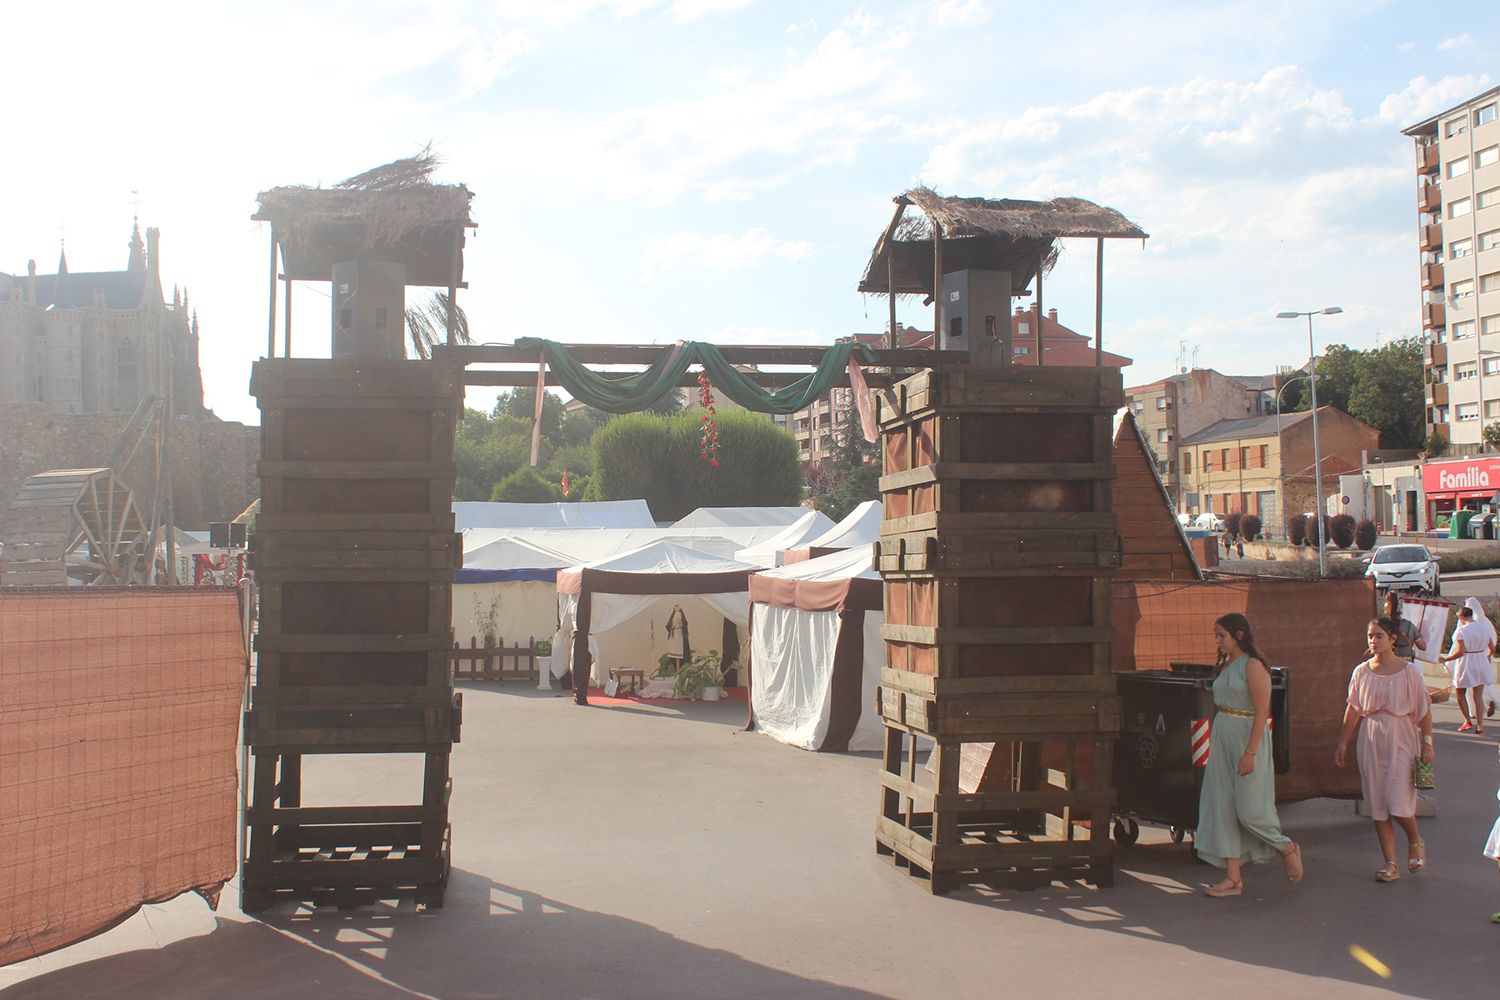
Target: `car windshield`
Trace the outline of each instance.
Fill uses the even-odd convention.
[[[1431,557],[1423,546],[1390,546],[1379,550],[1376,554],[1373,561],[1377,563],[1403,563],[1428,561]]]

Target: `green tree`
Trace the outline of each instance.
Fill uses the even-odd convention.
[[[790,506],[800,502],[804,484],[793,437],[759,415],[741,411],[728,411],[718,414],[719,464],[716,468],[700,457],[701,410],[667,416],[653,413],[635,413],[616,416],[595,434],[593,475],[585,499],[645,499],[657,520],[675,520],[701,506]]]
[[[1485,426],[1482,431],[1483,439],[1488,446],[1494,449],[1500,450],[1500,421],[1495,421]]]
[[[1422,344],[1418,338],[1402,338],[1388,343],[1378,350],[1360,353],[1356,382],[1349,396],[1347,413],[1380,429],[1382,448],[1414,449],[1420,447],[1425,430]]]
[[[1319,406],[1331,406],[1349,413],[1350,398],[1355,389],[1360,376],[1363,353],[1338,343],[1327,347],[1317,361],[1316,366],[1317,393]],[[1299,382],[1296,392],[1289,390],[1288,395],[1296,395],[1295,405],[1284,405],[1284,412],[1307,410],[1311,405],[1311,392],[1307,381]]]
[[[535,413],[536,390],[534,386],[520,386],[498,395],[492,414],[496,416],[506,415],[525,420],[528,432]],[[542,437],[556,446],[563,444],[563,403],[559,395],[547,391],[544,395],[541,427]]]
[[[494,489],[489,499],[495,502],[515,502],[554,503],[562,500],[560,488],[546,479],[533,467],[524,466],[504,478]]]
[[[458,472],[454,499],[477,501],[488,500],[496,484],[516,470],[528,464],[530,456],[530,421],[508,416],[491,416],[476,410],[465,410],[458,424],[454,448],[454,457]],[[550,445],[543,451],[550,456]]]

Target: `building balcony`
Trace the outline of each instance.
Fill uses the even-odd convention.
[[[1422,287],[1424,291],[1442,287],[1444,283],[1444,266],[1440,263],[1422,265]]]
[[[1440,187],[1435,184],[1426,184],[1421,186],[1419,197],[1419,210],[1424,212],[1435,213],[1439,210],[1441,203]]]
[[[1433,406],[1446,406],[1450,403],[1449,385],[1445,383],[1435,383],[1427,385],[1427,404]]]
[[[1427,329],[1438,328],[1445,325],[1445,306],[1443,302],[1425,303],[1423,310],[1423,326]]]
[[[1424,364],[1429,367],[1445,367],[1448,363],[1448,344],[1427,344],[1424,348]]]
[[[1441,223],[1434,223],[1421,227],[1420,244],[1422,249],[1435,251],[1441,249],[1443,244],[1443,235]]]
[[[1417,169],[1420,174],[1425,174],[1437,172],[1440,166],[1439,149],[1437,143],[1430,143],[1418,147],[1417,160]]]

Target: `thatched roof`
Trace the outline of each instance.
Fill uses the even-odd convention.
[[[270,222],[281,251],[285,273],[294,280],[330,280],[332,265],[360,257],[401,262],[406,266],[408,285],[448,286],[455,241],[461,239],[463,229],[475,226],[468,213],[473,194],[465,186],[432,184],[430,175],[440,161],[429,149],[416,156],[400,159],[349,178],[329,189],[285,185],[258,194],[259,208],[251,219]]]
[[[889,243],[882,232],[858,289],[863,292],[888,293],[887,253],[894,254],[895,294],[932,295],[933,222],[941,226],[944,272],[972,268],[1010,271],[1016,294],[1023,293],[1035,275],[1039,258],[1045,272],[1057,260],[1056,240],[1069,237],[1146,238],[1147,234],[1116,210],[1078,198],[1059,198],[1048,201],[946,197],[926,188],[914,188],[896,199],[899,206],[915,206],[921,212],[904,214]]]

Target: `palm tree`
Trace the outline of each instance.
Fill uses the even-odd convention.
[[[447,342],[448,319],[450,303],[448,291],[439,289],[426,302],[411,306],[406,311],[406,321],[411,351],[418,359],[427,360],[431,358],[433,346]],[[456,307],[454,333],[456,343],[466,345],[472,342],[466,315],[461,307]]]

